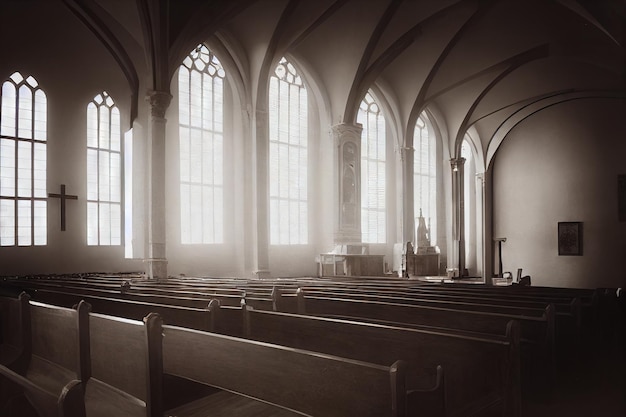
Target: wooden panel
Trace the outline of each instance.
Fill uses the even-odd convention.
[[[64,367],[78,375],[80,358],[79,351],[78,318],[78,314],[76,310],[33,302],[30,309],[31,321],[32,343],[32,353],[42,358]]]
[[[400,359],[407,362],[407,389],[429,390],[435,385],[437,365],[443,366],[446,377],[446,402],[449,412],[462,414],[474,406],[489,404],[494,398],[501,408],[505,402],[520,402],[520,385],[508,386],[509,382],[519,381],[519,341],[514,332],[520,331],[509,326],[506,337],[468,337],[455,334],[411,329],[273,312],[252,310],[247,312],[248,318],[249,337],[256,340],[380,364],[388,364]]]
[[[93,377],[130,394],[144,401],[148,401],[147,335],[142,322],[94,314],[90,314],[90,332],[91,370]]]
[[[395,409],[391,398],[398,398],[399,404],[404,405],[403,396],[392,392],[390,373],[394,370],[386,367],[319,354],[197,331],[168,326],[164,326],[163,352],[164,358],[164,372],[169,373],[256,398],[274,404],[311,415],[333,417],[353,415],[378,417],[400,415]]]

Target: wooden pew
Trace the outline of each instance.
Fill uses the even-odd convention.
[[[59,290],[47,290],[39,289],[35,294],[38,300],[55,305],[70,306],[77,304],[80,300],[84,300],[90,304],[92,312],[137,320],[141,321],[151,312],[160,314],[165,323],[185,327],[201,330],[210,330],[212,317],[208,306],[211,300],[207,300],[203,308],[187,307],[149,302],[149,297],[145,297],[145,301],[137,301],[92,295],[84,295],[80,293],[66,292]]]
[[[425,409],[423,400],[430,397],[424,393],[433,383],[432,370],[442,366],[445,371],[445,407],[448,416],[488,415],[519,416],[521,409],[519,323],[512,321],[508,323],[505,336],[467,336],[451,332],[439,332],[373,324],[360,323],[352,321],[257,310],[244,306],[243,310],[246,338],[380,364],[396,359],[407,361],[407,388],[421,394],[422,403],[417,404],[417,409],[409,409],[409,413],[422,414],[430,416],[442,415],[442,393],[433,392],[430,396],[432,409]]]
[[[28,354],[30,350],[30,339],[31,335],[27,331],[30,325],[29,308],[29,304],[30,296],[23,292],[16,297],[6,296],[0,296],[0,364],[8,367],[14,370],[25,371],[28,359]]]
[[[8,390],[25,396],[40,416],[71,416],[81,417],[85,416],[83,400],[83,381],[88,360],[88,347],[86,343],[88,336],[87,321],[88,307],[87,303],[80,303],[76,309],[72,309],[31,302],[28,309],[28,328],[23,330],[32,337],[25,348],[27,361],[24,371],[0,365],[0,373],[4,378]]]
[[[160,319],[158,315],[150,315],[143,321],[129,320],[90,312],[88,320],[90,329],[89,337],[90,353],[89,374],[86,380],[84,400],[87,416],[94,417],[126,416],[131,417],[163,417],[163,384],[161,346]]]
[[[351,415],[366,417],[406,416],[405,364],[401,361],[385,366],[378,365],[302,350],[172,326],[163,325],[163,366],[164,372],[216,387],[306,415],[332,417],[343,417]]]
[[[453,329],[459,331],[479,334],[504,335],[509,320],[517,320],[520,324],[521,334],[522,378],[523,392],[530,398],[543,401],[550,398],[556,382],[556,372],[554,311],[551,305],[547,307],[543,316],[539,317],[431,307],[385,302],[352,300],[348,298],[307,296],[304,292],[298,292],[297,296],[292,298],[292,305],[287,309],[288,302],[283,300],[278,303],[287,312],[334,318],[340,318],[402,327],[413,326],[417,328],[434,330]]]

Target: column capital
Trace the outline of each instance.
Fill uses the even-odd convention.
[[[400,157],[401,161],[405,161],[408,154],[413,154],[415,153],[415,149],[412,147],[400,147]]]
[[[461,157],[457,158],[454,158],[450,159],[450,163],[453,171],[455,172],[459,170],[458,169],[463,167],[466,160],[465,158]]]
[[[363,128],[361,124],[357,123],[355,124],[342,123],[335,125],[331,126],[331,132],[334,138],[336,143],[339,144],[347,140],[351,140],[355,142],[360,143],[361,139],[361,135]]]
[[[170,93],[163,91],[149,91],[147,95],[146,99],[149,103],[151,108],[151,115],[154,117],[165,118],[165,113],[171,101],[172,97]]]

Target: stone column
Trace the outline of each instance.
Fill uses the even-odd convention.
[[[254,185],[255,189],[256,204],[254,208],[255,212],[255,233],[256,237],[254,251],[254,274],[258,279],[270,278],[271,274],[269,266],[269,246],[270,242],[269,229],[269,128],[269,115],[267,110],[263,109],[257,109],[255,113],[255,120],[256,132],[254,144],[255,152],[255,181]]]
[[[150,106],[150,119],[148,137],[148,164],[147,175],[148,197],[148,258],[144,261],[146,265],[146,274],[151,279],[167,279],[166,240],[165,185],[165,154],[166,124],[165,113],[170,103],[172,97],[168,92],[160,91],[151,91],[147,96]]]
[[[403,245],[410,241],[413,242],[413,247],[417,247],[415,218],[414,195],[414,157],[415,151],[413,147],[401,147],[402,181],[403,188],[402,197],[402,217],[403,221],[402,232]]]
[[[492,174],[491,170],[487,170],[482,175],[482,201],[483,211],[482,215],[483,223],[483,277],[486,285],[493,285],[494,269],[494,251],[493,228],[493,187]]]
[[[464,168],[465,158],[454,158],[450,160],[452,171],[452,188],[453,194],[452,198],[453,212],[453,236],[455,243],[457,255],[457,266],[459,270],[459,277],[462,276],[465,266],[465,251],[464,230],[465,226],[464,211]]]
[[[361,230],[361,142],[362,125],[358,124],[349,124],[343,123],[331,127],[336,150],[337,166],[337,188],[336,192],[338,213],[335,219],[334,240],[336,244],[360,243],[362,241]]]

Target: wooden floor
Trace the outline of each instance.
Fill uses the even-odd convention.
[[[242,396],[225,391],[221,391],[174,409],[168,410],[167,415],[172,416],[183,415],[186,417],[291,417],[302,416],[302,414],[290,411]],[[216,410],[208,414],[205,410]]]

